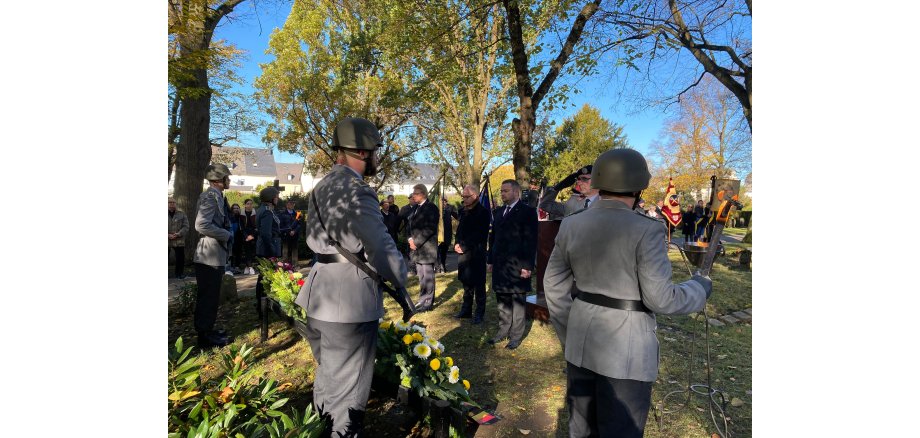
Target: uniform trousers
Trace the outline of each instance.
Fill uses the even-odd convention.
[[[501,339],[507,336],[512,341],[518,341],[522,340],[525,329],[526,298],[524,293],[496,293],[496,297],[499,314],[499,327],[496,339]]]
[[[174,268],[174,273],[175,277],[180,278],[184,278],[185,262],[185,247],[169,247],[169,251],[173,251],[175,263]]]
[[[313,390],[313,402],[318,412],[331,421],[332,437],[361,437],[366,406],[373,376],[378,324],[376,320],[362,323],[340,323],[321,321],[308,316],[307,331],[307,338],[318,366],[315,375]]]
[[[569,423],[569,437],[600,437],[639,438],[643,436],[648,413],[651,403],[652,382],[611,378],[567,362],[567,402],[570,416]]]
[[[435,296],[435,282],[434,265],[417,263],[416,266],[416,270],[419,278],[420,292],[418,307],[432,307]]]
[[[207,334],[213,330],[216,320],[219,304],[221,281],[225,271],[224,267],[214,267],[195,262],[195,270],[197,286],[197,296],[194,317],[194,326],[199,335]]]

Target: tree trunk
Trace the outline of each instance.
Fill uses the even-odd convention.
[[[205,171],[211,159],[211,149],[209,139],[210,113],[210,102],[211,94],[209,92],[195,98],[188,98],[183,101],[180,114],[182,118],[180,140],[176,149],[176,170],[174,190],[174,197],[177,203],[177,208],[185,212],[190,220],[190,231],[186,237],[186,250],[187,260],[190,260],[198,240],[198,234],[194,229],[194,222],[197,215],[197,201],[203,190],[203,186]],[[205,89],[208,87],[207,71],[202,69],[195,72],[195,83],[188,86]]]
[[[550,64],[550,68],[534,93],[530,77],[530,71],[526,49],[523,38],[518,0],[503,0],[506,12],[506,20],[519,98],[519,118],[512,120],[512,129],[515,137],[512,161],[514,168],[515,178],[522,188],[530,186],[530,163],[532,148],[532,135],[535,129],[536,112],[543,97],[547,95],[580,38],[587,21],[599,8],[601,0],[596,0],[586,3],[573,23],[565,42],[557,57]]]

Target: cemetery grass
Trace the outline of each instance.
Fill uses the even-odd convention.
[[[437,275],[437,290],[434,310],[418,315],[414,319],[427,324],[429,334],[446,345],[445,355],[452,357],[461,370],[462,377],[471,381],[471,398],[503,419],[494,425],[479,427],[476,437],[508,437],[517,436],[566,437],[568,416],[565,408],[565,363],[558,339],[551,325],[537,321],[527,321],[525,339],[517,350],[506,350],[503,342],[494,347],[487,343],[497,330],[497,313],[494,295],[487,295],[485,324],[472,325],[470,319],[458,320],[452,317],[461,307],[463,291],[455,272]],[[652,405],[646,428],[646,437],[708,437],[716,431],[709,416],[706,396],[692,395],[689,407],[663,417],[663,428],[659,429],[654,410],[667,393],[686,387],[691,339],[696,338],[692,369],[692,383],[706,383],[705,365],[704,318],[700,315],[658,317],[661,365],[658,379],[653,388]],[[271,313],[268,342],[259,343],[260,330],[253,299],[251,295],[237,302],[222,304],[217,324],[235,336],[233,344],[255,346],[252,365],[285,386],[284,396],[290,398],[288,406],[303,410],[310,402],[315,365],[308,343],[286,322]],[[742,405],[726,407],[732,437],[751,437],[751,324],[738,324],[710,329],[712,385],[726,393],[726,402],[738,397]],[[391,397],[373,390],[368,405],[366,429],[370,437],[425,437],[430,432],[413,412],[399,408]],[[751,308],[751,272],[728,267],[737,264],[736,255],[732,260],[718,259],[713,271],[714,291],[706,306],[710,317]],[[181,335],[189,346],[195,341],[191,315],[179,313],[175,305],[169,305],[169,346]],[[217,376],[219,366],[214,351],[203,351],[200,356],[206,364],[203,379]],[[673,250],[668,254],[674,267],[674,281],[685,281],[689,276],[678,253]],[[664,409],[673,410],[686,400],[686,395],[670,396]],[[400,314],[398,305],[386,298],[387,318],[396,319]],[[417,276],[410,279],[410,293],[417,298],[418,288]]]

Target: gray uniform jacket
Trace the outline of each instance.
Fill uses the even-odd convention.
[[[231,236],[229,216],[226,210],[226,203],[220,190],[210,187],[200,195],[197,206],[197,214],[195,222],[195,229],[200,235],[193,261],[209,266],[222,268],[226,265],[229,253],[228,242]]]
[[[550,220],[554,220],[561,219],[583,209],[584,209],[584,199],[574,192],[567,200],[564,204],[555,200],[558,194],[555,188],[551,187],[546,187],[544,194],[539,203],[539,208],[547,212]]]
[[[306,224],[306,241],[312,252],[320,254],[338,254],[334,246],[328,244],[328,237],[337,240],[345,250],[354,253],[363,252],[370,267],[396,287],[406,287],[407,266],[382,220],[377,195],[358,174],[350,168],[340,165],[334,165],[330,172],[315,187],[312,192],[320,211],[316,211],[313,201],[309,200]],[[328,322],[353,323],[375,321],[384,315],[382,292],[370,277],[352,263],[315,263],[294,302],[306,309],[308,317]],[[322,216],[329,237],[320,224],[318,214]]]
[[[672,270],[665,244],[665,227],[656,220],[634,211],[622,202],[600,198],[587,209],[563,220],[544,275],[544,288],[551,321],[564,347],[565,357],[568,362],[608,377],[651,382],[657,378],[659,357],[656,320],[654,314],[603,307],[572,298],[570,292],[575,281],[579,290],[625,300],[641,300],[648,309],[659,314],[684,314],[702,310],[706,299],[705,288],[693,279],[676,285],[671,282]]]

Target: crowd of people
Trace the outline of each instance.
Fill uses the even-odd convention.
[[[228,187],[230,170],[218,163],[207,167],[208,189],[199,197],[194,227],[201,236],[193,258],[199,295],[194,318],[200,347],[225,346],[230,340],[225,332],[214,327],[221,277],[231,265],[251,275],[254,257],[282,257],[296,265],[301,229],[315,260],[295,303],[306,310],[309,343],[318,366],[314,383],[314,405],[329,421],[329,432],[336,436],[360,436],[373,370],[378,319],[384,316],[382,288],[404,291],[410,271],[418,276],[419,288],[414,312],[429,312],[435,305],[435,272],[447,272],[447,255],[451,247],[458,257],[457,277],[463,286],[463,300],[456,318],[484,324],[487,272],[491,272],[491,286],[498,308],[498,322],[490,346],[507,340],[506,349],[517,349],[524,340],[526,295],[531,291],[536,268],[538,208],[552,219],[563,219],[544,273],[543,284],[551,321],[565,352],[570,436],[642,436],[658,367],[655,314],[683,314],[700,311],[711,292],[711,280],[698,276],[679,284],[672,283],[666,246],[662,244],[670,228],[664,225],[659,205],[645,210],[641,196],[651,177],[644,157],[632,149],[613,149],[546,190],[543,197],[524,196],[516,179],[501,181],[501,205],[490,211],[479,202],[479,187],[464,185],[459,210],[442,199],[439,206],[429,200],[426,185],[414,185],[408,204],[399,209],[392,195],[381,201],[363,178],[375,174],[382,139],[375,125],[364,119],[346,118],[337,125],[333,134],[334,166],[312,191],[304,222],[291,201],[281,210],[278,190],[270,187],[259,192],[261,204],[255,211],[252,200],[230,206],[221,193]],[[182,246],[189,229],[188,219],[169,202],[169,248],[176,253],[177,275],[182,275]],[[701,202],[684,212],[684,235],[698,240],[708,210]],[[571,186],[574,192],[564,204],[555,197]],[[401,250],[397,244],[403,232],[409,245]],[[396,292],[397,301],[409,297]],[[257,296],[264,294],[257,281]]]

